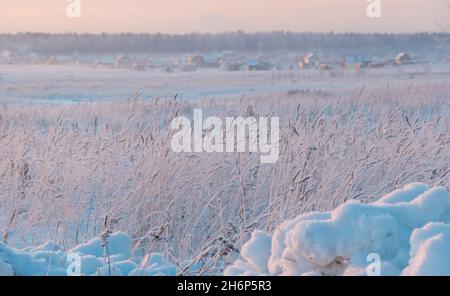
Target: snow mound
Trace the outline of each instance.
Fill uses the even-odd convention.
[[[315,212],[303,215],[283,223],[271,234],[261,231],[253,232],[250,240],[241,247],[241,258],[225,270],[225,275],[369,275],[377,259],[379,275],[450,275],[450,223],[450,204],[450,197],[448,191],[442,187],[429,188],[422,183],[413,183],[391,193],[371,204],[365,204],[355,201],[349,201],[333,211],[321,213]]]
[[[429,223],[422,228],[414,230],[411,236],[411,249],[410,253],[411,257],[408,265],[402,272],[403,275],[415,275],[419,276],[436,275],[450,275],[450,224],[438,223]]]
[[[98,238],[93,239],[66,252],[57,244],[52,242],[48,242],[40,246],[33,248],[29,247],[21,250],[16,250],[0,242],[0,276],[10,276],[14,275],[27,276],[43,276],[48,275],[53,276],[76,275],[122,276],[123,275],[176,275],[176,269],[174,265],[167,262],[163,256],[157,253],[151,254],[147,263],[141,269],[131,258],[131,253],[132,243],[131,238],[126,234],[121,232],[117,232],[108,235],[102,239]]]

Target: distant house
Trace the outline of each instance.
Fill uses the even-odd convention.
[[[327,64],[321,64],[319,67],[319,69],[323,71],[330,70],[331,70],[331,66]]]
[[[116,57],[114,64],[116,68],[131,68],[133,65],[133,60],[129,57],[126,55],[120,55]]]
[[[251,60],[247,62],[247,70],[252,71],[266,71],[271,69],[271,65],[268,61],[259,59],[257,60]]]
[[[226,62],[221,65],[221,68],[227,71],[239,71],[243,69],[245,64],[241,62]]]
[[[395,59],[396,64],[399,65],[411,63],[412,59],[411,58],[407,53],[403,52],[397,55]]]
[[[198,54],[191,56],[188,60],[188,64],[192,65],[198,68],[217,68],[221,66],[222,60],[222,56],[218,54],[212,53],[211,54],[207,54],[203,55]]]
[[[300,63],[300,68],[302,68],[303,69],[316,67],[319,63],[319,59],[317,55],[313,53],[310,53],[306,55]]]
[[[189,58],[188,63],[196,67],[204,67],[205,61],[202,55],[200,55],[196,54],[198,55],[194,55],[190,57]]]
[[[132,69],[135,71],[141,72],[146,71],[146,68],[144,64],[139,64],[137,63],[133,65]]]

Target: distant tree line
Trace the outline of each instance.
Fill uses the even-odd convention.
[[[365,48],[386,48],[397,49],[420,48],[433,48],[437,46],[438,40],[448,39],[450,33],[418,33],[404,34],[340,33],[298,33],[281,31],[265,33],[246,33],[239,31],[219,34],[205,34],[197,33],[180,35],[174,34],[135,34],[131,33],[115,34],[77,34],[73,33],[59,34],[35,33],[0,34],[0,50],[11,50],[23,52],[31,52],[41,54],[99,54],[124,52],[131,53],[170,53],[193,52],[197,51],[206,52],[223,51],[227,50],[236,51],[260,51],[293,50],[302,51],[322,49],[327,50]]]

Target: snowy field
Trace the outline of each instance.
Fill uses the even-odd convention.
[[[374,252],[382,258],[381,273],[398,275],[449,274],[450,225],[450,69],[448,65],[422,65],[383,69],[371,69],[359,75],[352,70],[323,72],[318,70],[299,71],[228,72],[206,69],[193,73],[136,72],[120,69],[107,69],[60,65],[0,65],[0,241],[0,275],[66,275],[73,253],[81,257],[81,273],[89,275],[192,275],[212,274],[331,275],[357,275],[366,273],[366,256]],[[170,149],[171,132],[168,126],[175,115],[192,116],[194,108],[202,108],[205,116],[271,115],[280,117],[280,157],[276,164],[262,166],[256,153],[211,154],[207,153],[175,154]]]
[[[391,82],[409,84],[427,84],[447,81],[450,76],[450,64],[422,65],[412,65],[401,67],[389,67],[377,69],[368,69],[358,72],[351,68],[345,70],[337,69],[330,71],[322,71],[315,69],[303,70],[238,71],[234,72],[215,68],[211,69],[201,68],[194,72],[183,72],[167,73],[160,69],[149,69],[145,71],[134,71],[130,69],[116,69],[108,67],[63,64],[65,65],[34,65],[24,64],[16,65],[0,64],[0,103],[7,104],[74,103],[81,102],[123,100],[132,96],[139,90],[142,99],[155,98],[171,98],[176,94],[182,99],[215,98],[238,98],[244,95],[266,95],[300,91],[334,91],[338,94],[342,94],[348,90],[364,87],[369,88],[386,86]]]

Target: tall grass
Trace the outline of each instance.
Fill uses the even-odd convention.
[[[179,265],[185,258],[229,261],[254,228],[270,230],[284,220],[306,212],[332,209],[350,199],[368,202],[409,182],[420,181],[433,185],[450,186],[450,86],[444,83],[438,88],[426,85],[406,86],[400,84],[388,88],[352,91],[340,96],[319,92],[291,92],[285,95],[224,100],[207,99],[196,101],[142,101],[136,98],[121,102],[95,103],[61,106],[2,107],[0,118],[0,227],[2,238],[14,244],[36,244],[49,240],[57,241],[67,248],[102,233],[107,216],[107,229],[127,231],[133,238],[136,254],[160,251]],[[257,153],[205,153],[175,154],[170,149],[171,132],[168,127],[172,118],[178,115],[192,116],[195,107],[203,108],[204,116],[244,116],[250,108],[258,115],[280,116],[281,154],[277,164],[261,165]]]

